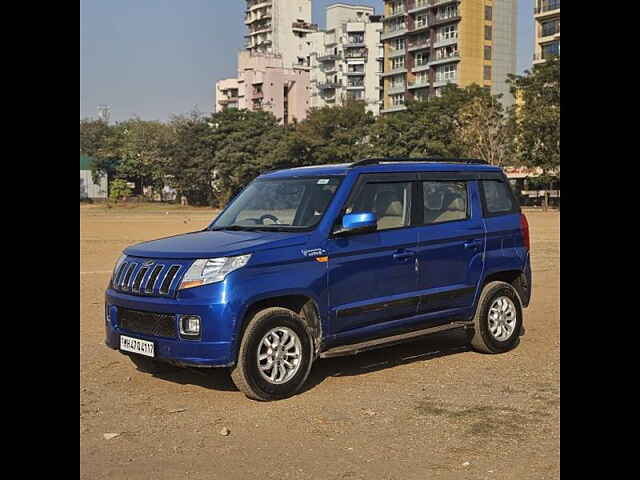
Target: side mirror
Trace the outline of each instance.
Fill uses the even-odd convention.
[[[359,212],[361,213],[356,213],[344,215],[342,221],[342,229],[337,233],[341,234],[360,233],[372,232],[377,230],[377,219],[376,214],[369,212]]]

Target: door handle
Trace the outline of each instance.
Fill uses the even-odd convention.
[[[478,239],[472,239],[474,240],[469,240],[464,242],[464,248],[468,248],[467,249],[471,248],[475,249],[480,248],[482,242]]]
[[[409,258],[413,257],[417,254],[416,253],[412,251],[398,251],[393,254],[393,258],[396,260],[400,260]]]

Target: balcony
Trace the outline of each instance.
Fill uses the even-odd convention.
[[[312,24],[304,22],[293,22],[292,24],[292,28],[294,31],[303,32],[317,32],[318,30],[318,25],[316,24]]]
[[[432,17],[430,20],[430,26],[437,26],[452,22],[459,21],[462,17],[458,14],[446,17]]]
[[[538,64],[543,63],[549,59],[555,57],[559,57],[559,54],[541,53],[535,53],[533,57],[533,64]]]
[[[389,51],[389,53],[388,58],[392,58],[406,55],[406,49],[393,49]]]
[[[410,22],[408,31],[411,33],[423,32],[429,29],[432,25],[428,22],[424,22],[419,24],[415,22]]]
[[[388,15],[384,17],[383,22],[391,21],[392,20],[398,18],[404,17],[407,13],[407,11],[403,8],[401,9],[396,10],[398,11],[393,12]]]
[[[413,8],[409,10],[408,11],[409,14],[413,14],[421,12],[426,10],[430,8],[431,7],[430,2],[426,1],[416,1],[415,4],[414,8]]]
[[[345,72],[346,77],[347,76],[365,76],[365,71],[349,71]]]
[[[387,77],[407,73],[407,70],[406,65],[405,67],[394,69],[387,72],[382,73],[381,76],[383,77]]]
[[[407,88],[410,90],[430,87],[430,83],[425,81],[415,81],[409,83]]]
[[[238,102],[239,98],[237,97],[232,97],[228,98],[221,98],[217,103],[221,105],[227,105],[231,103],[235,103]]]
[[[449,76],[451,77],[440,78],[436,78],[433,83],[434,88],[441,87],[451,83],[457,83],[457,77],[453,76]]]
[[[272,0],[255,0],[257,1],[249,2],[247,4],[247,12],[257,10],[268,6],[272,6]]]
[[[381,34],[381,41],[383,41],[401,36],[405,35],[408,31],[406,25],[405,27],[396,29],[391,31],[386,31]]]
[[[416,73],[429,70],[429,69],[431,65],[428,61],[424,61],[421,63],[416,63],[413,67],[411,72]]]
[[[560,7],[560,0],[549,0],[545,1],[539,2],[539,7],[534,8],[534,16],[545,15],[559,13]]]
[[[318,83],[317,86],[318,89],[323,90],[334,89],[342,87],[342,81],[330,81],[326,82]]]
[[[348,48],[362,48],[366,47],[366,45],[363,40],[362,42],[350,42],[346,43],[343,45],[345,49]]]
[[[325,62],[332,62],[341,59],[341,55],[339,54],[328,54],[321,56],[317,57],[317,61],[322,63]]]
[[[272,17],[271,13],[267,13],[265,14],[253,17],[250,15],[245,18],[245,25],[250,25],[256,22],[258,22],[272,19]]]
[[[356,58],[367,58],[368,54],[368,50],[365,48],[360,48],[362,49],[353,50],[349,50],[345,51],[344,57],[345,59]]]
[[[400,94],[405,92],[407,87],[404,83],[403,84],[394,86],[395,85],[391,85],[386,93],[389,95]]]
[[[394,105],[380,111],[381,114],[392,113],[397,112],[404,111],[407,109],[406,105]]]
[[[252,92],[252,98],[256,99],[260,99],[264,97],[264,94],[262,90],[258,90],[254,89]]]
[[[444,57],[436,58],[432,58],[429,62],[430,66],[443,64],[446,63],[454,61],[459,61],[460,59],[460,53],[461,52],[457,51],[456,52],[450,55]]]
[[[408,51],[410,52],[422,49],[426,49],[431,47],[431,41],[432,40],[428,39],[427,40],[411,42],[408,43]]]

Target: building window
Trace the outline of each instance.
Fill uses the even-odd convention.
[[[393,20],[386,24],[385,31],[386,32],[395,32],[397,31],[406,29],[406,22],[404,17]]]
[[[542,58],[546,60],[551,57],[560,55],[560,41],[555,41],[548,44],[542,45]]]
[[[396,1],[391,4],[391,15],[399,14],[404,12],[405,10],[403,1]]]
[[[394,89],[399,88],[404,88],[405,86],[405,82],[404,75],[397,75],[392,77],[391,83],[391,87]]]
[[[458,16],[458,12],[457,5],[449,5],[439,9],[438,12],[437,18],[440,19],[447,19],[452,18]]]
[[[483,73],[483,79],[486,81],[490,81],[491,79],[491,66],[484,66]]]
[[[458,45],[453,45],[451,46],[443,47],[435,50],[435,56],[436,60],[444,59],[448,58],[457,57],[458,55]]]
[[[492,47],[490,46],[485,46],[484,49],[484,59],[487,60],[491,60],[492,58]]]
[[[414,96],[414,100],[419,102],[426,101],[428,98],[428,93],[424,91],[424,89],[416,91],[416,92]]]
[[[405,57],[400,57],[392,59],[392,70],[400,69],[404,68],[405,64]]]
[[[485,40],[492,40],[492,27],[490,26],[485,26]]]
[[[492,6],[485,6],[485,20],[492,20]]]
[[[454,82],[457,78],[457,64],[453,64],[441,65],[436,68],[436,82]]]
[[[418,72],[416,76],[416,84],[421,85],[428,84],[429,82],[429,77],[428,72],[424,71],[420,72]]]
[[[404,94],[401,94],[397,95],[393,95],[390,97],[393,106],[400,106],[405,104],[405,98]]]
[[[415,56],[415,65],[418,66],[423,66],[427,64],[429,60],[429,55],[426,53],[417,53]]]
[[[457,25],[447,25],[438,29],[437,36],[437,41],[442,41],[457,38]]]
[[[416,17],[415,24],[415,28],[419,28],[426,27],[427,25],[427,16],[426,14],[424,15],[417,15]]]
[[[546,36],[555,35],[556,33],[560,33],[560,19],[554,19],[556,20],[546,21],[541,24],[541,36]]]
[[[395,39],[392,43],[392,48],[395,50],[405,50],[405,39]]]

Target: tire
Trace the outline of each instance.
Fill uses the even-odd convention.
[[[158,374],[167,372],[171,371],[176,368],[166,363],[162,362],[141,355],[133,354],[132,355],[128,355],[133,364],[136,366],[139,371],[146,373],[154,374]]]
[[[295,312],[284,308],[275,307],[259,311],[249,322],[242,337],[236,364],[231,373],[231,378],[238,389],[251,399],[262,401],[269,401],[287,398],[293,395],[301,389],[310,372],[313,360],[313,346],[310,333],[305,323]],[[275,367],[279,364],[283,368]],[[262,342],[266,339],[267,343]]]
[[[485,285],[480,296],[473,323],[473,330],[470,334],[470,343],[473,349],[479,352],[492,354],[506,352],[516,347],[519,343],[519,338],[523,323],[523,310],[519,295],[510,283],[495,281]],[[514,313],[509,314],[510,310]]]

